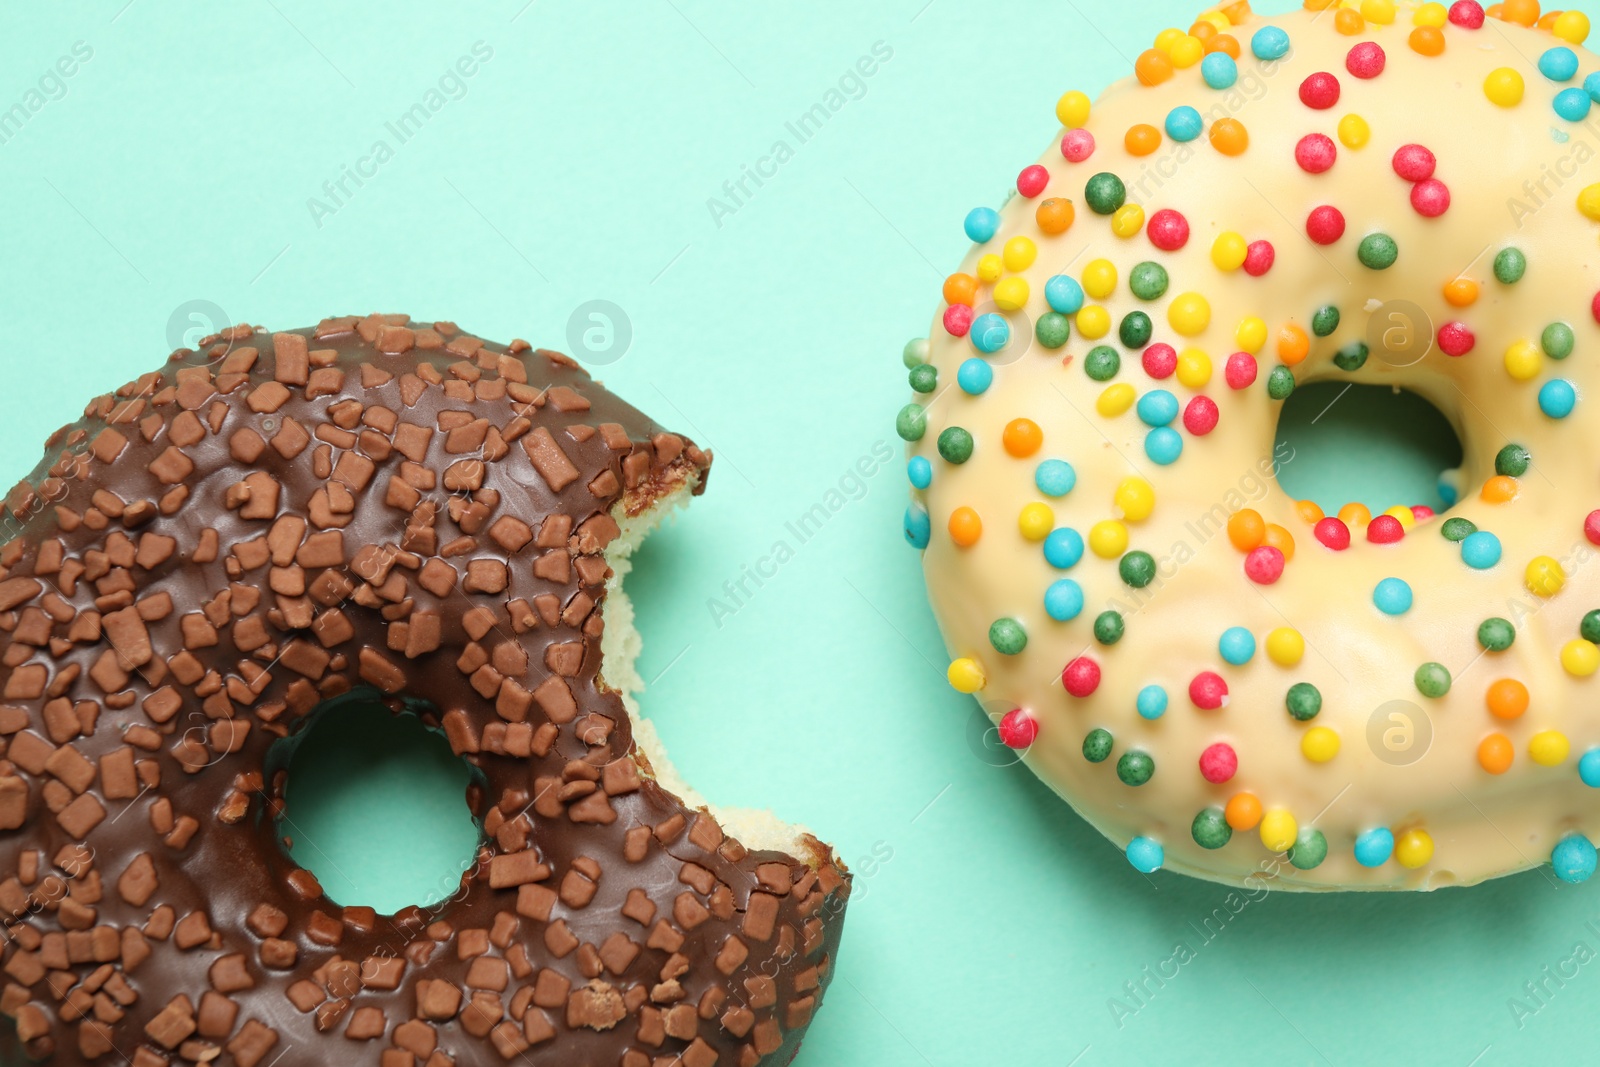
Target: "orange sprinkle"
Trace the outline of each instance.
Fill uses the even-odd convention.
[[[1204,48],[1207,53],[1222,52],[1237,60],[1240,53],[1240,47],[1236,38],[1229,34],[1221,33],[1205,41]]]
[[[1337,6],[1340,0],[1304,0],[1303,5],[1305,10],[1317,11],[1326,10]]]
[[[953,305],[960,304],[972,306],[978,287],[978,280],[970,274],[958,272],[950,275],[946,278],[943,288],[943,296],[947,304]]]
[[[1125,136],[1125,147],[1130,154],[1136,156],[1145,156],[1154,152],[1161,145],[1162,135],[1154,126],[1141,123],[1130,127]]]
[[[1501,774],[1510,768],[1514,757],[1514,747],[1508,737],[1502,733],[1494,732],[1484,737],[1478,746],[1477,753],[1478,763],[1490,774]]]
[[[1358,11],[1350,9],[1341,9],[1335,16],[1335,28],[1341,35],[1352,36],[1361,34],[1365,28],[1365,20]]]
[[[1298,513],[1305,522],[1313,524],[1325,517],[1323,509],[1312,500],[1300,500],[1295,503],[1295,507]]]
[[[1371,510],[1359,502],[1351,502],[1341,507],[1337,513],[1337,517],[1348,525],[1354,527],[1363,527],[1371,522]]]
[[[969,547],[978,541],[982,532],[982,522],[977,512],[970,507],[962,506],[952,511],[948,524],[948,528],[952,541],[960,547]]]
[[[1213,23],[1202,20],[1194,23],[1189,29],[1189,34],[1204,42],[1214,36],[1219,32],[1217,28]]]
[[[1257,797],[1249,793],[1239,793],[1230,798],[1224,809],[1225,820],[1232,829],[1239,831],[1249,831],[1259,824],[1263,814],[1262,804]]]
[[[1488,6],[1485,11],[1488,18],[1497,19],[1502,19],[1504,14],[1504,4],[1497,3]]]
[[[1539,29],[1549,32],[1553,30],[1556,21],[1563,12],[1557,11],[1551,11],[1544,14],[1538,21],[1537,25]]]
[[[1221,13],[1228,17],[1231,23],[1236,26],[1242,24],[1253,15],[1250,5],[1249,0],[1237,0],[1237,2],[1228,5],[1220,9]]]
[[[1246,508],[1234,513],[1227,521],[1227,532],[1231,543],[1241,552],[1248,552],[1260,546],[1266,537],[1267,526],[1261,515],[1253,509]]]
[[[1504,678],[1491,683],[1486,692],[1486,703],[1489,711],[1498,718],[1510,720],[1518,718],[1526,712],[1530,701],[1528,690],[1523,683],[1515,679]]]
[[[1276,524],[1267,524],[1262,544],[1276,548],[1281,552],[1286,562],[1293,559],[1295,548],[1295,542],[1291,533],[1285,528]]]
[[[1018,418],[1009,422],[1004,428],[1002,438],[1003,445],[1008,454],[1018,458],[1024,458],[1036,452],[1042,444],[1043,436],[1042,431],[1038,424],[1028,418]]]
[[[1142,53],[1135,62],[1135,72],[1139,81],[1146,86],[1157,85],[1171,78],[1175,70],[1170,59],[1163,53],[1153,48]]]
[[[1409,44],[1413,51],[1425,56],[1437,56],[1443,53],[1445,49],[1445,38],[1441,30],[1435,27],[1422,26],[1413,30],[1409,37]]]
[[[1505,503],[1517,497],[1519,487],[1517,481],[1514,477],[1502,475],[1496,475],[1486,481],[1481,491],[1481,499],[1489,503]]]
[[[1537,0],[1505,0],[1500,6],[1502,10],[1499,17],[1505,21],[1515,23],[1527,27],[1532,27],[1539,20],[1541,4]]]
[[[1229,156],[1239,156],[1249,147],[1249,134],[1243,123],[1236,119],[1230,117],[1218,120],[1212,125],[1209,136],[1211,144],[1220,152]]]
[[[1042,232],[1048,235],[1057,235],[1066,231],[1073,224],[1075,217],[1075,207],[1070,199],[1052,197],[1041,201],[1036,211],[1036,222]]]
[[[1286,324],[1280,329],[1277,340],[1277,351],[1279,359],[1287,366],[1294,366],[1303,361],[1309,353],[1310,343],[1308,335],[1302,328],[1292,322]]]
[[[1442,291],[1447,302],[1456,307],[1467,307],[1476,302],[1480,293],[1480,286],[1476,281],[1463,277],[1458,277],[1447,283]]]

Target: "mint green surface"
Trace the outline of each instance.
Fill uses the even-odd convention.
[[[598,298],[626,309],[632,346],[599,371],[621,393],[718,452],[708,494],[645,548],[631,584],[645,638],[646,703],[687,777],[720,802],[771,806],[834,840],[859,874],[835,981],[798,1063],[803,1067],[1224,1063],[1489,1065],[1592,1061],[1600,972],[1572,961],[1576,944],[1600,949],[1600,891],[1533,872],[1479,888],[1424,895],[1308,897],[1275,893],[1229,913],[1225,888],[1166,873],[1145,878],[1026,771],[987,753],[973,703],[949,690],[916,556],[900,539],[906,496],[891,419],[907,395],[899,348],[931,321],[940,279],[966,249],[959,222],[970,206],[993,203],[1054,131],[1053,100],[1069,86],[1099,91],[1168,21],[1186,25],[1198,4],[1043,0],[982,7],[953,0],[729,4],[698,0],[335,6],[296,0],[110,3],[11,5],[0,38],[0,110],[82,40],[94,54],[0,149],[0,285],[7,317],[1,410],[8,480],[31,468],[44,436],[79,412],[85,399],[155,366],[169,348],[169,316],[192,300],[214,303],[232,320],[288,328],[336,313],[383,310],[454,319],[478,333],[566,348],[573,309]],[[494,54],[402,142],[388,130],[481,40]],[[803,142],[786,126],[825,98],[875,45],[892,51]],[[706,204],[748,167],[771,175],[717,219]],[[349,166],[371,175],[315,217],[306,202]],[[429,835],[459,812],[447,793],[433,818],[389,823],[399,843]],[[802,542],[788,526],[819,502],[829,517]],[[604,350],[607,323],[580,318],[576,340]],[[381,791],[356,826],[387,811]]]

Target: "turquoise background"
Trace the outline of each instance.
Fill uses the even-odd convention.
[[[565,347],[574,309],[599,298],[624,310],[632,344],[598,370],[612,387],[718,453],[709,493],[643,551],[632,587],[645,639],[646,703],[687,777],[720,802],[771,806],[833,839],[859,875],[835,982],[799,1061],[802,1066],[1267,1062],[1497,1064],[1592,1060],[1600,965],[1566,964],[1578,943],[1600,949],[1600,890],[1559,885],[1544,871],[1429,896],[1268,896],[1202,933],[1228,890],[1166,873],[1144,878],[1027,772],[987,750],[974,704],[949,690],[916,559],[899,535],[905,495],[899,460],[878,462],[906,389],[899,347],[932,319],[940,279],[965,250],[959,220],[973,204],[993,203],[1054,132],[1053,100],[1069,86],[1098,91],[1168,22],[1186,25],[1200,2],[1129,5],[1043,0],[982,8],[952,0],[821,1],[777,6],[686,0],[337,6],[294,0],[112,3],[9,5],[0,37],[0,110],[82,40],[94,54],[0,151],[0,287],[6,312],[0,416],[8,481],[33,465],[39,443],[89,398],[158,364],[200,300],[232,320],[292,328],[331,314],[377,310],[453,319],[483,336]],[[409,815],[394,774],[377,768],[367,804],[315,824],[309,836],[415,843],[460,814],[448,792]],[[494,55],[403,145],[386,129],[481,40]],[[785,130],[880,41],[894,53],[806,144]],[[382,139],[393,153],[319,225],[306,202]],[[773,176],[718,221],[706,204],[784,137],[794,150]],[[716,619],[709,601],[784,540],[793,554],[735,611]],[[1193,956],[1119,1024],[1109,1003],[1183,941]],[[862,456],[874,474],[845,484],[840,507],[804,545],[784,525],[839,487]],[[412,874],[362,862],[349,864],[371,893]],[[1521,991],[1547,967],[1567,970],[1541,1005]],[[1540,1008],[1517,1023],[1507,1001]]]

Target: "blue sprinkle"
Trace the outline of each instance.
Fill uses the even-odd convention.
[[[1134,868],[1142,873],[1149,874],[1160,869],[1164,861],[1164,852],[1161,845],[1151,838],[1140,836],[1132,839],[1126,849],[1127,859]]]
[[[1581,883],[1594,875],[1599,859],[1595,846],[1588,838],[1579,833],[1573,833],[1561,840],[1552,851],[1551,860],[1553,871],[1558,878],[1569,883]]]
[[[932,467],[930,462],[926,457],[916,456],[909,460],[907,466],[907,477],[915,489],[926,490],[932,482]]]
[[[1169,425],[1179,414],[1179,401],[1170,391],[1163,389],[1156,389],[1147,393],[1138,400],[1136,410],[1139,418],[1147,425],[1153,427],[1163,427]]]
[[[1388,828],[1380,827],[1362,833],[1357,837],[1354,847],[1355,860],[1364,867],[1373,868],[1383,865],[1392,855],[1394,844],[1394,836]]]
[[[1278,27],[1269,26],[1260,30],[1252,37],[1251,48],[1254,55],[1261,60],[1278,60],[1289,52],[1290,42],[1288,34]]]
[[[1078,583],[1070,579],[1059,579],[1051,584],[1045,592],[1044,605],[1046,612],[1053,620],[1063,622],[1072,620],[1080,614],[1084,605],[1084,594]]]
[[[967,237],[975,243],[982,244],[990,240],[998,230],[1000,220],[997,212],[990,208],[979,207],[971,210],[965,218],[964,229]]]
[[[974,357],[966,360],[958,367],[957,382],[962,391],[970,395],[979,395],[986,391],[992,383],[994,375],[992,367],[982,359]]]
[[[1578,763],[1579,776],[1586,786],[1593,788],[1600,788],[1600,747],[1588,751],[1581,757]]]
[[[1495,535],[1486,531],[1478,530],[1464,538],[1460,544],[1461,558],[1470,568],[1481,570],[1488,569],[1498,563],[1502,554],[1501,543]]]
[[[1052,310],[1065,315],[1074,315],[1083,307],[1085,300],[1084,291],[1076,280],[1066,275],[1057,275],[1048,279],[1045,285],[1045,297]]]
[[[1406,613],[1413,606],[1413,592],[1408,583],[1399,578],[1389,577],[1381,580],[1376,586],[1373,593],[1373,604],[1386,615],[1395,616]]]
[[[1073,567],[1081,560],[1084,550],[1084,542],[1080,534],[1072,528],[1063,527],[1054,530],[1044,539],[1043,550],[1046,560],[1053,568],[1065,570]]]
[[[1182,142],[1192,141],[1200,136],[1203,128],[1203,121],[1199,112],[1191,106],[1183,105],[1170,110],[1165,122],[1166,133],[1175,141]]]
[[[1544,384],[1539,391],[1538,400],[1541,411],[1547,416],[1554,419],[1564,419],[1573,412],[1577,399],[1576,391],[1571,382],[1563,379],[1552,379]]]
[[[972,322],[969,335],[974,346],[983,352],[991,354],[1004,348],[1010,339],[1010,326],[1002,315],[991,312],[979,316]]]
[[[1572,49],[1562,46],[1558,46],[1549,49],[1542,54],[1538,62],[1539,69],[1544,76],[1553,81],[1564,82],[1571,80],[1577,73],[1579,62],[1578,58]]]
[[[1451,482],[1441,477],[1436,486],[1436,491],[1447,508],[1458,502],[1460,495],[1458,487]]]
[[[1237,65],[1234,59],[1226,53],[1219,51],[1206,56],[1201,65],[1202,77],[1209,87],[1216,90],[1223,90],[1232,87],[1237,79]]]
[[[1252,633],[1246,628],[1235,626],[1224,631],[1219,641],[1219,655],[1230,665],[1241,666],[1249,662],[1254,656],[1256,649],[1256,642]]]
[[[1593,101],[1600,102],[1600,71],[1587,76],[1583,84],[1583,87]]]
[[[1148,685],[1140,690],[1136,698],[1136,708],[1141,717],[1148,720],[1158,719],[1164,714],[1168,706],[1168,695],[1164,688],[1158,685]]]
[[[1159,427],[1151,430],[1146,437],[1144,446],[1146,454],[1153,462],[1163,466],[1173,464],[1180,456],[1183,449],[1183,441],[1181,435],[1169,427]]]
[[[931,535],[931,523],[928,511],[919,505],[913,504],[907,509],[904,519],[904,532],[907,542],[913,547],[920,550],[926,548],[929,543]]]
[[[1035,483],[1040,492],[1052,498],[1058,498],[1064,496],[1074,488],[1076,479],[1075,469],[1067,462],[1059,459],[1048,459],[1040,463],[1036,470]]]
[[[1592,104],[1589,94],[1582,89],[1568,88],[1558,93],[1554,99],[1553,106],[1559,117],[1574,122],[1581,121],[1587,117]]]

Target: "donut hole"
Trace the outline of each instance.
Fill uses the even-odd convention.
[[[472,769],[454,754],[442,733],[425,725],[414,713],[393,713],[371,693],[357,692],[325,702],[313,711],[309,727],[280,742],[269,761],[269,772],[286,765],[285,807],[276,829],[296,864],[313,872],[329,898],[341,906],[368,906],[386,916],[411,905],[428,907],[457,893],[462,872],[471,867],[483,835],[468,806],[467,791],[474,781]]]
[[[1399,387],[1324,380],[1299,386],[1281,405],[1273,454],[1278,460],[1276,476],[1281,489],[1295,499],[1310,499],[1331,515],[1349,502],[1364,504],[1375,515],[1395,505],[1425,505],[1440,513],[1455,501],[1441,486],[1462,463],[1464,448],[1451,420],[1423,396]]]

